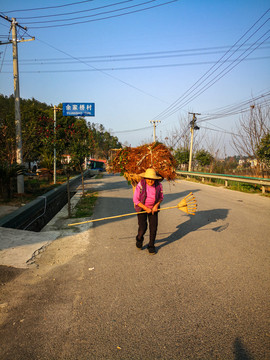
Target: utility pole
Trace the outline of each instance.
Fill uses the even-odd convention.
[[[10,19],[6,16],[0,15],[0,17],[10,22],[11,24],[12,36],[12,40],[7,42],[0,42],[0,45],[12,43],[13,61],[13,70],[14,88],[15,110],[15,119],[16,141],[16,161],[18,165],[23,165],[23,159],[22,138],[21,125],[20,104],[20,94],[19,79],[18,56],[18,50],[17,43],[20,42],[31,41],[35,39],[35,38],[24,40],[26,39],[17,40],[17,26],[25,30],[26,32],[27,28],[23,27],[18,24],[15,18]],[[24,176],[21,170],[17,174],[17,194],[24,194]]]
[[[155,132],[156,127],[156,123],[160,123],[162,121],[158,120],[150,120],[150,123],[154,124],[153,125],[153,141],[156,142],[156,130]]]
[[[199,113],[188,113],[193,115],[193,118],[191,122],[190,123],[191,129],[190,127],[191,135],[190,151],[189,162],[189,166],[188,170],[190,173],[191,169],[192,159],[193,143],[194,130],[199,130],[199,128],[196,124],[196,119],[197,121],[196,115],[202,115]]]
[[[22,165],[23,163],[22,139],[21,127],[20,104],[20,95],[19,80],[18,57],[17,37],[16,20],[15,18],[12,18],[12,37],[13,59],[13,67],[14,89],[15,111],[15,117],[16,139],[16,160],[18,165]],[[20,171],[17,177],[17,190],[18,194],[24,194],[24,176]]]
[[[54,184],[56,184],[56,114],[57,110],[60,110],[60,108],[57,108],[55,105],[54,108]]]

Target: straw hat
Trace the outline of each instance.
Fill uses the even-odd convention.
[[[157,175],[155,170],[151,168],[148,168],[145,173],[141,173],[140,176],[144,178],[156,180],[160,180],[163,178]]]

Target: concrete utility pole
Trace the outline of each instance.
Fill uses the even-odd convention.
[[[158,120],[150,120],[150,123],[154,124],[153,125],[153,141],[156,142],[156,130],[155,132],[156,127],[156,123],[160,123],[162,121]]]
[[[13,69],[14,87],[15,109],[15,119],[16,141],[16,161],[18,165],[23,165],[23,159],[22,138],[21,126],[20,105],[20,93],[19,80],[18,57],[18,50],[17,43],[22,42],[35,40],[35,38],[17,40],[17,26],[21,28],[26,31],[28,29],[25,27],[23,27],[18,24],[15,18],[10,19],[6,16],[0,15],[0,17],[10,22],[11,23],[12,37],[11,41],[4,42],[0,41],[0,45],[8,44],[12,43],[13,53]],[[21,170],[17,175],[17,194],[24,194],[24,176]]]
[[[16,148],[17,146],[16,155],[16,160],[18,165],[22,165],[23,163],[22,139],[21,127],[20,104],[20,95],[19,80],[18,57],[17,37],[16,20],[15,18],[12,18],[12,25],[11,23],[12,31],[12,36],[13,58],[13,69],[14,87],[15,109],[15,117],[16,139]],[[18,194],[24,194],[24,176],[22,173],[18,173],[17,178],[17,190]]]
[[[193,118],[191,122],[190,121],[191,129],[190,127],[191,135],[190,151],[189,162],[189,166],[188,171],[190,172],[191,170],[192,158],[193,144],[194,130],[199,130],[199,128],[196,124],[196,119],[197,121],[196,115],[202,115],[199,113],[188,113],[193,115]]]

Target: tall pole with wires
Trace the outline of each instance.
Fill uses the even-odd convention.
[[[18,57],[17,36],[16,19],[12,17],[11,29],[12,27],[12,37],[13,59],[13,67],[14,89],[15,111],[15,118],[16,140],[16,160],[18,165],[22,165],[23,163],[22,137],[21,126],[20,103],[20,93],[19,80]],[[24,176],[21,170],[17,175],[17,190],[18,194],[24,194]]]
[[[190,127],[191,135],[190,151],[189,160],[189,164],[188,171],[190,172],[191,170],[192,158],[193,144],[194,130],[199,130],[199,128],[196,124],[196,119],[197,121],[196,115],[202,115],[198,113],[188,113],[193,115],[193,118],[191,122],[190,121],[191,129]]]
[[[56,112],[61,109],[56,107],[58,106],[54,106],[54,176],[53,174],[54,180],[54,184],[56,184],[56,122],[57,118],[56,117]]]
[[[18,24],[15,18],[10,19],[6,16],[0,15],[0,17],[11,23],[12,40],[5,42],[0,42],[0,45],[8,44],[12,43],[13,55],[13,70],[14,88],[15,110],[15,121],[16,143],[16,161],[18,165],[22,165],[23,163],[22,135],[21,126],[20,103],[20,95],[19,78],[18,55],[18,50],[17,43],[22,42],[35,40],[35,38],[17,40],[17,26],[26,31],[28,29],[25,27],[23,27]],[[17,174],[17,194],[24,194],[24,177],[21,169]]]
[[[156,123],[160,123],[162,121],[158,120],[150,120],[150,123],[154,124],[153,125],[153,142],[156,142],[156,130],[155,132],[156,128]]]

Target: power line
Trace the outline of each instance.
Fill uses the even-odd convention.
[[[139,12],[148,10],[166,5],[173,3],[180,0],[171,0],[164,3],[151,6],[140,9],[135,10],[126,12],[121,14],[112,15],[90,20],[80,21],[71,23],[56,25],[36,26],[29,26],[29,28],[34,29],[50,28],[59,27],[70,26],[80,24],[80,25],[86,23],[90,22],[106,20],[109,19],[123,16],[128,15]],[[151,1],[155,1],[157,0],[153,0]]]
[[[40,42],[45,44],[55,50],[62,53],[69,57],[74,59],[83,64],[94,69],[99,72],[116,80],[140,92],[159,100],[160,101],[165,102],[165,101],[151,94],[144,91],[125,81],[121,80],[121,79],[95,67],[83,61],[64,51],[42,40],[36,38],[36,40],[40,41]]]
[[[255,27],[264,16],[268,13],[270,9],[268,9],[237,41],[214,65],[195,82],[184,94],[175,101],[167,108],[159,114],[152,119],[164,119],[170,116],[183,107],[183,100],[190,96],[191,98],[184,103],[186,104],[196,98],[191,94],[211,76],[215,73],[220,66],[224,63],[223,58],[232,51],[235,46]],[[267,22],[263,22],[265,23],[258,28],[248,39],[249,39]],[[247,40],[237,48],[238,49],[244,45],[248,40]],[[214,71],[214,68],[221,62],[223,63],[217,67]],[[233,55],[235,51],[227,58],[227,60]],[[197,93],[197,97],[202,93]]]
[[[256,103],[256,105],[263,107],[268,105],[270,101],[269,96],[270,96],[270,92],[269,92],[262,94],[249,100],[244,101],[238,104],[231,105],[221,108],[220,112],[215,114],[208,114],[208,116],[202,117],[198,122],[200,123],[206,121],[213,120],[238,114],[241,114],[250,111],[250,106]],[[258,100],[263,100],[263,101],[258,103]]]
[[[147,126],[145,127],[140,128],[129,130],[124,130],[116,131],[112,131],[112,133],[117,134],[127,133],[131,133],[135,132],[142,131],[150,129],[152,129],[152,126]]]
[[[104,68],[82,69],[70,69],[64,70],[66,69],[46,70],[28,70],[30,71],[25,70],[19,71],[22,73],[55,73],[76,72],[80,72],[103,71],[110,71],[131,70],[148,69],[163,68],[170,67],[191,66],[211,64],[214,62],[209,61],[205,61],[205,62],[183,63],[177,64],[151,65],[140,66],[124,67],[110,67]],[[243,61],[250,61],[268,59],[270,58],[270,56],[265,56],[267,57],[258,57],[247,59],[243,59]],[[20,64],[25,66],[28,65],[34,66],[32,65],[39,65],[34,63],[32,64],[22,64],[24,63]],[[232,62],[235,60],[230,60],[227,62]],[[84,62],[85,64],[89,64],[89,62]],[[45,64],[48,65],[56,65],[52,63],[53,64]],[[41,65],[46,65],[44,64],[38,64]],[[65,64],[69,64],[67,63],[62,63]],[[10,73],[8,72],[3,72],[6,73]]]
[[[256,105],[267,106],[269,102],[268,98],[270,94],[269,90],[268,92],[263,93],[254,97],[250,100],[246,100],[239,103],[238,104],[228,105],[217,110],[227,111],[225,110],[228,109],[231,111],[231,109],[236,109],[242,106],[243,104],[247,105],[248,104],[254,104],[257,100],[266,98],[263,103],[256,103]],[[200,128],[203,128],[215,131],[219,131],[218,130],[209,128],[202,126],[201,127],[201,122],[213,120],[217,120],[216,119],[234,115],[245,112],[250,111],[250,105],[249,108],[244,110],[236,111],[233,113],[231,112],[227,113],[217,114],[217,116],[215,116],[207,118],[199,118],[201,119],[197,121],[200,125]],[[189,126],[187,125],[181,134],[176,139],[173,145],[173,147],[175,147],[182,137],[186,134],[189,129]],[[213,126],[224,132],[229,134],[238,136],[237,134],[230,132],[227,131],[214,124],[210,124]]]
[[[0,74],[2,71],[2,69],[6,53],[7,47],[8,44],[6,44],[4,51],[2,62],[0,68]],[[8,41],[10,41],[10,36],[11,28],[10,28],[8,36]]]
[[[40,19],[43,18],[53,17],[60,16],[73,15],[71,14],[83,13],[87,12],[92,11],[103,9],[105,8],[114,6],[129,2],[133,1],[135,0],[126,0],[124,1],[123,1],[112,4],[101,6],[95,8],[87,9],[76,11],[65,13],[56,14],[44,15],[39,15],[38,18]],[[38,16],[32,16],[30,17],[19,17],[17,18],[21,20],[32,19],[36,19],[37,17]],[[67,18],[66,20],[68,20]]]
[[[37,8],[23,9],[19,9],[15,10],[5,11],[6,15],[8,13],[20,12],[31,11],[43,10],[47,9],[60,8],[70,6],[77,5],[82,3],[91,2],[95,0],[83,0],[85,1],[81,1],[67,4],[61,5],[52,6],[46,7]]]
[[[235,133],[229,132],[225,130],[220,130],[209,128],[210,127],[201,126],[201,128],[202,128],[213,131],[220,132],[236,136],[242,136],[240,135]]]
[[[108,62],[131,61],[139,61],[161,59],[171,58],[178,57],[182,57],[199,56],[217,54],[223,51],[213,51],[221,47],[214,47],[209,49],[209,51],[204,52],[200,52],[201,50],[203,51],[206,49],[199,49],[193,50],[197,52],[190,53],[190,50],[185,50],[165,51],[149,53],[128,54],[112,55],[95,56],[85,57],[79,57],[77,58],[86,62]],[[46,65],[65,64],[70,64],[78,62],[76,61],[70,61],[69,57],[64,58],[51,58],[29,59],[23,59],[19,62],[25,65],[48,64]],[[260,47],[260,50],[270,49],[269,45],[264,47]],[[11,63],[11,61],[7,61],[4,63]],[[205,64],[204,62],[203,62],[197,64]],[[260,57],[263,58],[269,58],[267,57]],[[246,45],[249,46],[250,44]],[[207,63],[211,62],[206,62]]]
[[[181,102],[179,100],[177,106],[175,104],[173,107],[170,111],[168,114],[168,112],[161,115],[158,117],[166,118],[170,116],[185,106],[212,86],[219,80],[222,78],[235,67],[240,63],[245,60],[247,56],[248,56],[260,46],[263,42],[260,44],[255,48],[250,51],[245,57],[241,59],[239,60],[240,56],[242,56],[247,50],[238,57],[238,58],[232,61],[231,64],[224,69],[199,90],[194,94],[194,91],[197,89],[192,90],[191,94],[188,94],[184,96]],[[202,85],[210,76],[214,74],[215,70],[204,80],[198,85]],[[225,60],[222,62],[222,66],[226,62]],[[269,31],[267,31],[262,37],[266,35]],[[184,99],[188,97],[189,96],[191,97],[189,98],[184,101]],[[233,66],[232,65],[237,61],[240,60]],[[269,37],[265,40],[266,41]]]
[[[224,69],[217,75],[211,80],[201,89],[196,93],[191,96],[193,96],[192,99],[189,99],[185,101],[183,105],[182,103],[182,107],[186,105],[204,92],[209,88],[211,87],[218,81],[222,78],[229,72],[232,70],[239,64],[243,61],[262,44],[262,43],[270,38],[270,35],[268,38],[258,45],[247,54],[244,58],[240,59],[240,61],[239,59],[247,50],[241,55],[236,59],[234,61],[233,60],[231,65],[229,65]],[[259,40],[263,37],[268,33],[270,32],[270,30],[267,31],[267,32],[263,34],[261,38]],[[237,63],[233,66],[230,66],[238,60],[239,60]],[[225,62],[224,60],[223,65]]]
[[[228,110],[232,111],[239,108],[239,107],[247,105],[256,101],[262,98],[264,99],[270,96],[270,92],[268,89],[265,93],[265,89],[263,92],[258,94],[259,95],[252,96],[252,98],[246,99],[241,101],[241,102],[234,104],[227,105],[207,112],[219,112],[228,111]],[[217,114],[204,114],[207,115],[219,115]]]
[[[149,0],[138,4],[129,6],[121,8],[108,11],[102,12],[95,14],[76,17],[65,19],[48,20],[42,21],[42,23],[43,24],[55,22],[59,23],[60,22],[64,22],[81,19],[89,18],[111,13],[129,9],[132,8],[138,7],[144,5],[157,1],[159,0]],[[35,21],[31,22],[27,22],[25,23],[29,25],[33,24],[37,24],[41,23],[40,21]]]

